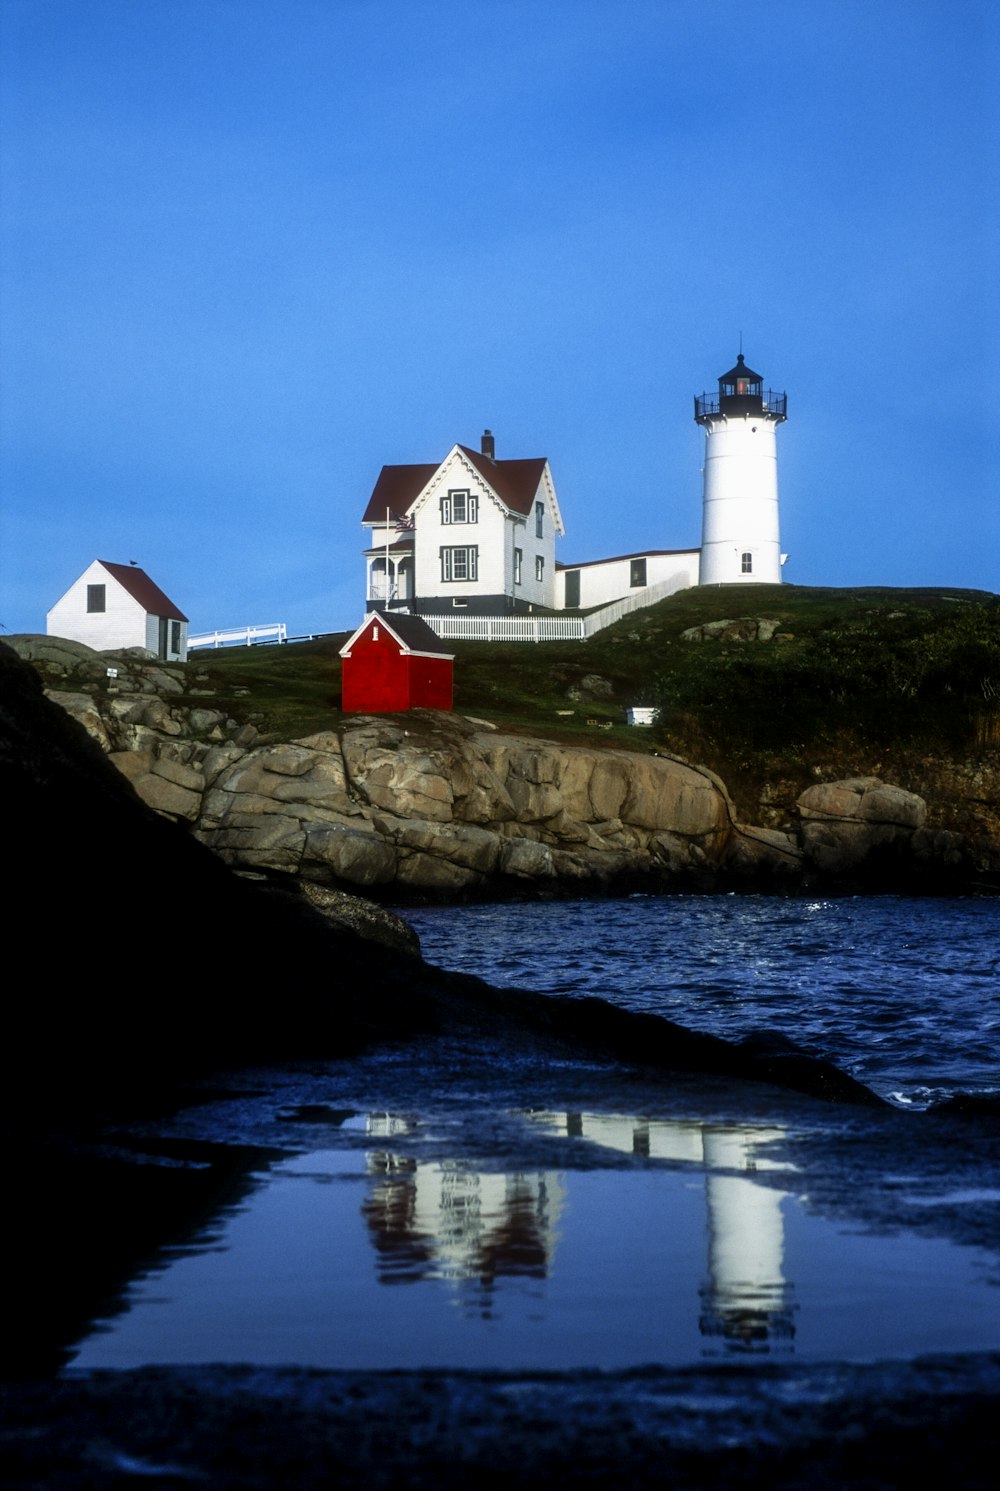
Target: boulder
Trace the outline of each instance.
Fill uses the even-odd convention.
[[[821,874],[837,877],[863,872],[881,876],[888,870],[896,876],[930,868],[945,870],[962,862],[965,848],[958,834],[939,840],[924,831],[927,809],[923,798],[872,776],[814,785],[798,798],[803,853],[808,863]]]
[[[710,622],[690,628],[681,633],[681,640],[690,641],[718,640],[728,642],[770,641],[776,634],[781,623],[773,618],[742,617],[737,619],[726,619]]]
[[[388,883],[395,878],[398,860],[396,849],[375,833],[373,829],[337,824],[313,823],[306,826],[301,860],[302,872],[308,879],[333,878],[354,885],[368,886]]]
[[[58,705],[81,724],[91,738],[106,751],[110,750],[111,742],[107,727],[91,694],[57,690],[46,690],[47,696],[54,703]]]
[[[726,847],[724,861],[727,870],[739,876],[757,881],[763,876],[787,881],[796,881],[801,878],[804,857],[802,849],[795,835],[781,831],[738,824]]]

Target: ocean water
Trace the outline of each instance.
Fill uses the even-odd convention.
[[[1000,1091],[1000,899],[872,897],[809,900],[768,897],[633,896],[627,899],[404,910],[420,937],[425,958],[442,966],[475,974],[493,983],[570,996],[596,995],[635,1010],[662,1015],[690,1028],[735,1040],[764,1029],[783,1033],[815,1055],[822,1055],[900,1106],[924,1107],[957,1091]]]

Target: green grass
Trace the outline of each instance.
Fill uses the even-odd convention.
[[[902,750],[974,754],[1000,745],[1000,597],[983,592],[935,589],[823,589],[787,586],[740,586],[686,591],[633,615],[584,643],[505,644],[455,643],[455,709],[508,728],[570,741],[676,751],[715,768],[728,780],[782,771],[804,777],[817,760],[869,763]],[[270,739],[291,739],[337,724],[341,671],[338,650],[347,634],[308,643],[195,654],[190,665],[233,716],[253,719]],[[683,641],[682,632],[706,622],[747,616],[777,619],[784,639],[764,642]],[[623,721],[626,706],[657,703],[662,715],[655,730],[628,730]],[[611,696],[574,701],[568,696],[590,674],[608,682]]]
[[[188,702],[224,709],[237,720],[253,722],[269,740],[290,740],[332,728],[340,718],[341,665],[339,650],[350,634],[346,632],[313,641],[281,646],[236,647],[191,653],[188,665],[189,688],[211,690],[211,696],[200,699],[189,697]]]

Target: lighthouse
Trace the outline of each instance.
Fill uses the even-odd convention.
[[[706,430],[703,499],[703,520],[699,580],[700,585],[743,583],[781,583],[776,432],[787,416],[787,394],[763,389],[762,376],[746,366],[741,352],[734,367],[718,379],[718,395],[695,395],[695,421]]]

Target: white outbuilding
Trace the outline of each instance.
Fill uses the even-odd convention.
[[[135,647],[142,648],[167,661],[185,661],[187,656],[188,618],[139,566],[95,560],[47,613],[47,634],[80,642],[99,651]]]

